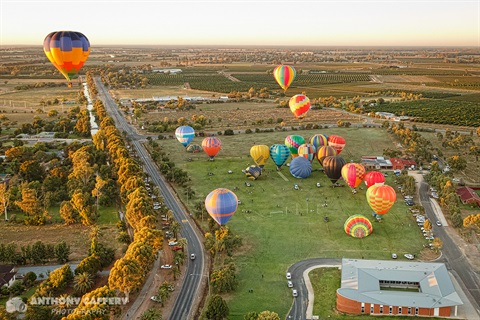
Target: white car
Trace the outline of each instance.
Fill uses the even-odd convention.
[[[289,288],[293,288],[293,282],[289,280],[288,282],[287,280],[287,285]]]
[[[298,293],[296,289],[293,289],[292,292],[293,297],[297,297],[298,295]]]
[[[415,257],[411,254],[404,254],[405,258],[410,259],[408,260],[413,260],[414,258]]]
[[[440,227],[441,225],[442,227],[442,223],[441,222],[437,220],[436,223],[436,225]]]
[[[392,259],[397,259],[397,254],[396,253],[392,253]]]
[[[288,272],[286,274],[286,279],[289,280],[291,279],[291,274],[292,273]]]
[[[151,298],[150,298],[152,301],[161,303],[161,299],[159,297],[155,296],[151,296]]]
[[[190,256],[191,261],[192,260],[195,260],[196,257],[195,254],[192,253]]]
[[[167,244],[170,246],[174,246],[178,244],[176,241],[171,241]]]
[[[172,265],[167,264],[165,265],[161,265],[161,269],[171,269],[172,267]]]

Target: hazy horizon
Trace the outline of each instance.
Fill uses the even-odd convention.
[[[137,1],[87,0],[81,2],[69,0],[0,0],[0,46],[25,46],[42,45],[46,35],[52,31],[69,30],[82,32],[89,40],[92,46],[104,46],[227,47],[231,46],[272,47],[480,47],[480,0],[461,1],[357,0],[317,0],[284,1],[278,0],[242,1],[232,0],[218,1],[186,0],[141,0]]]

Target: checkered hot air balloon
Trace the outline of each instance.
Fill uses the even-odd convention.
[[[355,238],[362,238],[367,236],[372,233],[373,229],[371,222],[367,218],[362,215],[357,214],[349,217],[346,221],[344,225],[344,229],[346,233]]]
[[[364,178],[366,173],[364,166],[358,163],[346,163],[342,168],[341,173],[344,180],[351,188],[356,188],[360,185]]]
[[[217,188],[208,194],[205,200],[205,207],[210,216],[221,226],[226,224],[230,219],[233,215],[237,209],[238,205],[238,200],[237,196],[233,192],[228,189],[224,188]]]
[[[210,158],[210,160],[213,160],[220,150],[222,145],[221,140],[217,137],[207,137],[203,139],[202,143],[202,147],[204,151]]]
[[[374,185],[367,189],[366,195],[367,201],[370,206],[376,215],[381,215],[387,213],[396,201],[396,193],[394,189],[390,186],[386,185]]]
[[[292,97],[291,97],[289,101],[289,105],[290,109],[295,116],[296,118],[301,119],[305,117],[307,112],[309,111],[311,106],[310,103],[310,99],[306,96],[302,94],[298,94]]]
[[[299,146],[298,151],[298,156],[301,157],[307,158],[310,162],[311,164],[316,157],[316,149],[313,145],[309,144],[303,144]]]
[[[56,31],[48,34],[44,40],[43,45],[44,52],[49,60],[60,72],[68,81],[68,86],[72,87],[71,80],[75,78],[89,56],[90,50],[90,43],[86,36],[79,32],[71,31]]]
[[[280,65],[275,68],[273,72],[273,75],[278,84],[281,86],[284,91],[286,91],[296,77],[296,72],[294,68],[290,66],[284,65]]]

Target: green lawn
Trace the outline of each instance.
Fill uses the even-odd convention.
[[[160,141],[161,145],[168,150],[170,159],[189,172],[196,195],[193,199],[182,199],[191,206],[198,201],[203,201],[208,193],[216,188],[224,187],[234,191],[242,203],[227,225],[243,238],[243,247],[234,257],[239,270],[239,288],[227,296],[231,319],[242,319],[247,312],[269,310],[277,312],[283,318],[292,304],[291,291],[286,287],[285,273],[289,266],[298,261],[312,257],[388,259],[393,251],[401,256],[406,253],[418,254],[422,248],[423,240],[399,193],[397,202],[380,223],[372,221],[374,232],[364,239],[355,239],[345,234],[343,227],[346,219],[352,214],[362,214],[372,219],[371,210],[366,200],[364,186],[353,195],[349,187],[331,188],[331,182],[320,169],[319,163],[315,160],[311,176],[306,179],[297,179],[290,174],[287,166],[281,169],[282,176],[278,174],[272,161],[268,160],[261,177],[255,181],[248,180],[241,170],[254,163],[248,152],[253,144],[266,144],[283,143],[287,134],[299,134],[307,138],[315,133],[338,134],[344,137],[347,143],[341,154],[347,162],[351,160],[358,161],[362,155],[381,155],[383,149],[393,146],[389,136],[381,129],[363,128],[335,129],[331,128],[314,131],[297,131],[228,136],[221,136],[222,149],[213,162],[204,153],[192,154],[186,153],[180,143],[175,140]],[[201,138],[196,137],[193,142],[201,145]],[[324,223],[323,216],[329,216],[329,223]],[[294,184],[298,184],[301,190],[294,190]],[[391,175],[386,182],[393,185]],[[244,182],[250,182],[252,186],[246,187]],[[321,185],[320,189],[315,186],[318,181]],[[322,207],[326,200],[328,207]]]

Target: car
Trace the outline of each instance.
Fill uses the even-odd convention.
[[[196,256],[196,255],[192,253],[190,256],[191,261],[192,260],[195,260]]]
[[[295,190],[299,190],[299,188],[298,184],[294,184],[294,188]]]
[[[183,247],[181,246],[173,246],[173,250],[172,248],[173,251],[178,251],[183,250]]]
[[[234,172],[232,170],[228,170],[228,174],[232,174]]]
[[[289,280],[292,278],[291,274],[292,273],[288,272],[286,274],[286,279]]]
[[[413,260],[414,259],[414,255],[410,254],[404,254],[404,257],[410,260]]]
[[[171,241],[167,244],[170,246],[174,246],[178,244],[176,241]]]
[[[428,240],[434,240],[434,236],[426,236],[425,239]]]
[[[242,203],[241,200],[237,200],[237,204],[240,205]]]
[[[437,226],[441,227],[442,225],[442,223],[441,222],[437,220],[436,223]]]
[[[392,253],[392,256],[391,254],[392,259],[397,259],[397,254],[396,253]]]
[[[166,264],[165,265],[161,265],[161,269],[171,269],[172,267],[172,265]]]
[[[293,282],[289,280],[288,282],[287,280],[287,285],[289,288],[293,288]]]
[[[155,302],[161,303],[162,302],[161,298],[160,298],[157,296],[151,296],[151,297],[150,299]]]
[[[414,201],[411,199],[405,199],[405,203],[409,206],[413,206],[414,205]]]
[[[321,186],[320,182],[317,182],[316,185],[317,187],[321,187]]]
[[[293,297],[297,297],[298,295],[298,293],[296,289],[293,289],[292,292]]]

